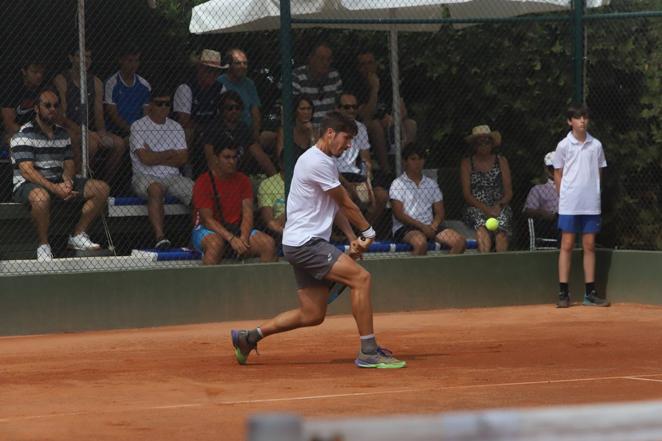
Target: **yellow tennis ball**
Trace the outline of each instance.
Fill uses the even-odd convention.
[[[488,218],[485,223],[485,227],[490,231],[495,231],[498,229],[499,225],[499,223],[497,219],[492,217],[493,218]]]

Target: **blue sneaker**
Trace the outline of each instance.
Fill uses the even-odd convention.
[[[583,306],[591,306],[606,307],[610,306],[610,302],[605,299],[601,298],[597,296],[597,292],[594,290],[589,293],[585,294],[583,302]]]
[[[392,356],[392,352],[385,348],[378,347],[376,353],[372,354],[366,354],[360,351],[355,361],[355,366],[362,368],[394,369],[397,369],[406,367],[406,362],[399,360]]]
[[[238,363],[245,366],[248,357],[251,351],[254,350],[257,352],[257,344],[253,344],[249,343],[248,338],[248,330],[231,330],[231,338],[232,342],[235,352],[235,357]]]

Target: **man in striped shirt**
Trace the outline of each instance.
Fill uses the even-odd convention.
[[[57,94],[49,89],[40,92],[34,106],[35,118],[21,127],[11,140],[11,157],[13,168],[13,195],[16,202],[29,205],[40,245],[37,249],[37,259],[41,261],[51,260],[53,256],[48,240],[51,200],[56,199],[70,201],[81,197],[85,200],[80,219],[68,241],[68,247],[77,250],[88,250],[99,249],[100,245],[92,242],[86,232],[88,227],[104,208],[109,194],[109,187],[105,182],[76,176],[70,137],[65,129],[55,124],[60,103]]]
[[[313,103],[314,111],[312,122],[315,128],[319,127],[321,121],[328,112],[335,110],[336,101],[342,91],[342,81],[337,70],[331,68],[332,56],[332,50],[327,43],[321,42],[314,46],[309,55],[307,64],[294,69],[293,74],[293,95],[305,95],[311,98]]]

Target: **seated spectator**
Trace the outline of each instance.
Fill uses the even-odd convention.
[[[173,110],[176,120],[181,124],[185,131],[187,144],[189,151],[189,159],[193,169],[193,176],[197,176],[208,168],[199,138],[202,128],[216,119],[219,107],[220,96],[224,88],[217,80],[221,71],[229,66],[221,64],[221,56],[218,51],[204,49],[196,61],[195,68],[195,74],[185,82],[178,86],[174,95]]]
[[[4,127],[4,131],[2,140],[4,145],[8,145],[12,136],[19,131],[20,127],[30,121],[34,118],[34,108],[40,88],[44,80],[44,66],[40,62],[34,61],[30,61],[23,64],[20,70],[21,76],[3,87],[0,98],[2,121]]]
[[[218,77],[218,81],[224,86],[224,90],[238,93],[243,103],[241,119],[249,128],[255,141],[259,140],[261,130],[262,116],[260,108],[261,102],[253,80],[247,77],[248,65],[248,59],[246,54],[240,49],[234,48],[227,51],[226,56],[226,62],[228,66],[228,72]]]
[[[388,154],[394,141],[393,137],[394,131],[392,115],[393,111],[392,100],[393,96],[391,83],[379,75],[377,62],[372,51],[364,50],[357,55],[357,74],[348,82],[347,89],[357,97],[359,104],[359,119],[366,125],[372,147],[381,170],[387,173],[391,171],[387,158]],[[417,130],[417,123],[408,117],[407,109],[403,99],[400,103],[401,131],[401,146],[416,142]]]
[[[315,45],[310,52],[308,58],[308,63],[293,70],[293,95],[307,95],[312,101],[314,109],[312,120],[313,126],[317,131],[323,118],[326,114],[334,109],[338,96],[343,90],[341,78],[337,70],[331,68],[332,58],[332,50],[327,43],[322,42]]]
[[[428,240],[433,240],[450,248],[450,254],[460,254],[464,252],[466,247],[466,239],[456,231],[448,227],[443,223],[445,215],[442,193],[437,183],[423,174],[426,155],[424,150],[412,144],[403,149],[402,156],[404,170],[403,174],[392,182],[390,189],[390,194],[393,217],[393,233],[394,241],[409,243],[413,248],[412,255],[427,255]]]
[[[103,86],[101,80],[90,72],[92,62],[91,51],[87,50],[85,56],[85,66],[88,73],[87,80],[88,126],[88,155],[90,167],[94,164],[95,157],[100,150],[108,150],[109,154],[104,165],[104,170],[101,175],[108,179],[118,175],[118,171],[127,145],[122,138],[106,131],[102,102],[103,96]],[[53,81],[60,97],[62,123],[67,130],[71,139],[75,165],[78,173],[81,169],[82,163],[81,140],[81,126],[83,111],[80,101],[80,56],[77,44],[70,50],[68,57],[71,67],[67,70],[57,75]]]
[[[145,115],[145,110],[149,103],[151,86],[143,77],[137,74],[140,63],[141,53],[137,47],[131,46],[124,50],[119,56],[119,70],[105,81],[105,88],[104,103],[110,131],[122,137],[129,136],[131,125]]]
[[[281,154],[279,161],[280,172],[277,174],[266,179],[260,183],[258,191],[258,205],[262,222],[268,233],[277,239],[279,243],[282,238],[283,231],[285,223],[285,195],[283,155]]]
[[[312,123],[312,116],[314,112],[314,106],[311,99],[306,95],[299,95],[294,98],[293,109],[294,126],[293,127],[293,140],[294,162],[310,147],[317,141],[317,134]],[[277,153],[279,157],[283,154],[284,146],[284,139],[283,128],[279,126],[277,134]]]
[[[222,94],[219,101],[219,118],[210,122],[205,128],[202,135],[202,143],[207,163],[211,169],[216,158],[214,148],[218,142],[219,138],[228,138],[238,147],[239,159],[239,169],[246,174],[252,175],[262,173],[273,177],[277,172],[274,164],[262,148],[260,144],[255,141],[249,128],[241,119],[241,114],[243,106],[239,93],[228,91]],[[252,166],[251,159],[258,164],[259,170]]]
[[[465,202],[464,222],[476,231],[479,252],[490,252],[492,247],[492,236],[485,226],[485,221],[492,216],[498,220],[499,226],[494,234],[495,248],[496,252],[507,251],[512,230],[512,211],[509,205],[512,198],[511,174],[507,159],[494,151],[501,145],[501,134],[497,131],[491,131],[488,125],[481,125],[473,128],[471,135],[465,138],[470,147],[470,155],[462,160],[460,171],[462,189]]]
[[[337,104],[337,111],[349,119],[355,122],[358,130],[356,135],[352,139],[350,147],[338,158],[338,169],[340,173],[340,180],[356,204],[360,206],[367,206],[367,219],[374,225],[378,224],[379,218],[383,213],[389,198],[387,188],[389,184],[382,179],[373,181],[372,162],[370,154],[370,145],[366,128],[364,124],[356,120],[358,104],[355,96],[349,93],[342,93],[339,97]]]
[[[276,250],[274,239],[268,235],[253,228],[253,192],[251,182],[247,176],[237,171],[238,147],[228,137],[214,145],[214,152],[216,159],[208,172],[203,174],[196,180],[193,191],[194,225],[192,240],[195,249],[203,253],[203,265],[218,264],[223,258],[229,256],[247,257],[258,256],[262,262],[276,261]]]
[[[538,184],[531,188],[527,196],[523,211],[527,217],[534,219],[536,230],[536,235],[542,237],[551,238],[558,237],[558,228],[557,224],[559,204],[559,196],[557,192],[553,178],[554,174],[554,168],[553,163],[554,151],[547,153],[544,158],[545,172],[547,180],[544,184]]]
[[[39,261],[51,260],[53,256],[48,237],[51,201],[55,199],[62,200],[67,202],[82,198],[84,202],[80,219],[68,241],[68,247],[77,250],[90,250],[99,249],[100,245],[92,242],[86,232],[92,221],[100,215],[105,207],[109,193],[109,187],[104,181],[76,177],[71,142],[66,130],[56,124],[59,102],[57,94],[53,91],[45,90],[40,93],[34,106],[34,119],[21,127],[11,140],[11,158],[14,169],[13,182],[13,195],[16,202],[28,205],[36,228],[39,244],[36,254]]]
[[[146,116],[131,124],[130,137],[131,157],[133,170],[132,187],[135,193],[148,200],[148,216],[155,235],[155,248],[163,249],[170,248],[171,244],[164,231],[164,197],[171,194],[184,204],[189,205],[191,201],[193,182],[190,178],[182,176],[179,170],[187,161],[188,153],[183,129],[179,123],[167,117],[170,111],[171,101],[170,95],[166,91],[154,90]]]

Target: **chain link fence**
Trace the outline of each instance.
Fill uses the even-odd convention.
[[[379,233],[374,255],[522,250],[554,245],[540,239],[555,239],[555,192],[549,181],[549,156],[569,130],[565,112],[577,93],[573,12],[531,2],[492,2],[489,10],[478,1],[420,9],[414,0],[410,8],[359,11],[345,8],[306,11],[310,4],[292,1],[292,69],[283,69],[278,5],[262,2],[166,0],[105,2],[100,0],[47,2],[28,0],[6,4],[0,27],[7,49],[1,62],[2,131],[0,205],[0,270],[4,274],[144,268],[278,259],[283,227],[288,166],[318,140],[323,115],[335,111],[358,123],[358,134],[338,162],[341,182]],[[597,242],[604,247],[662,250],[660,190],[662,180],[661,1],[611,1],[599,8],[587,8],[581,62],[585,99],[591,111],[589,132],[602,142],[608,166],[602,176],[603,227]],[[292,71],[293,110],[283,112],[282,77]],[[82,38],[86,51],[81,60],[78,18],[82,4],[86,26]],[[387,31],[393,26],[369,20],[398,17],[397,33]],[[496,233],[483,228],[488,217],[499,219]],[[321,22],[296,23],[301,14]],[[343,235],[334,231],[333,240],[343,244]],[[81,89],[81,66],[88,77]],[[427,19],[448,19],[436,24]]]

